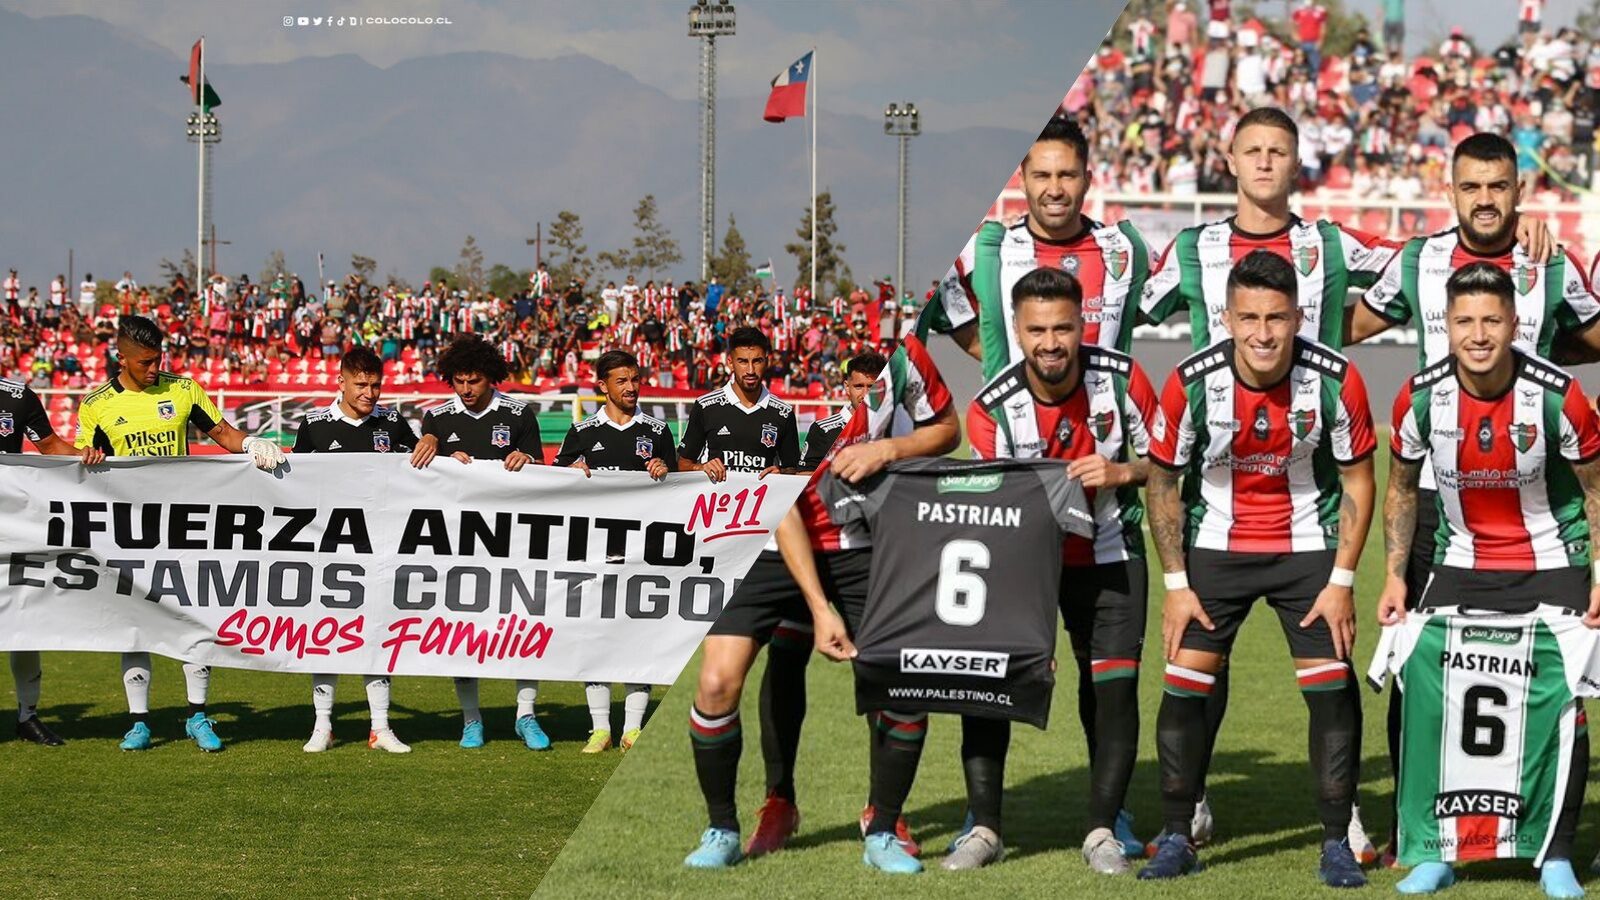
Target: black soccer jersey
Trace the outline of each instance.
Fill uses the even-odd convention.
[[[532,457],[535,463],[543,463],[543,452],[537,419],[534,410],[523,402],[497,392],[483,412],[474,414],[466,409],[459,397],[453,397],[446,403],[427,412],[423,420],[422,434],[437,436],[438,454],[447,456],[464,450],[473,459],[503,460],[517,449]]]
[[[849,421],[851,411],[847,408],[831,416],[816,419],[809,428],[798,467],[800,471],[812,471],[819,467],[830,451],[835,440]]]
[[[764,387],[758,401],[751,407],[743,406],[730,383],[722,389],[699,397],[690,407],[677,453],[682,458],[702,463],[719,458],[730,471],[758,472],[772,466],[790,470],[797,467],[800,455],[797,423],[793,407],[772,395]]]
[[[293,452],[381,452],[410,453],[418,442],[414,427],[394,409],[376,405],[372,413],[360,420],[347,417],[336,400],[331,406],[310,411],[295,436]]]
[[[953,712],[1046,725],[1052,689],[1061,541],[1069,534],[1092,537],[1095,525],[1083,488],[1059,460],[974,460],[916,459],[900,462],[854,486],[827,472],[816,491],[836,524],[860,523],[871,532],[874,546],[866,608],[854,641],[858,712],[885,710]]]
[[[591,416],[571,426],[555,459],[555,466],[570,466],[581,458],[591,470],[646,471],[651,459],[662,459],[670,472],[677,468],[677,456],[671,433],[663,421],[641,413],[637,414],[625,425],[619,425],[610,418],[603,408]]]
[[[21,453],[24,449],[24,437],[36,443],[51,434],[53,430],[41,401],[37,394],[24,383],[7,379],[0,379],[0,453]]]

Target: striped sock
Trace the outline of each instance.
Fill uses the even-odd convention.
[[[1091,665],[1092,681],[1097,684],[1111,680],[1129,678],[1137,678],[1138,674],[1139,663],[1137,659],[1093,659]]]
[[[691,706],[690,719],[690,734],[696,773],[707,808],[709,826],[737,832],[739,828],[735,798],[739,763],[743,745],[738,708],[725,715],[712,717]]]
[[[774,648],[809,651],[813,646],[813,635],[812,628],[808,625],[785,620],[779,623],[774,630],[770,640]]]
[[[690,734],[693,745],[697,748],[716,746],[740,739],[742,736],[739,712],[737,708],[728,714],[720,717],[709,716],[692,707],[690,714]]]
[[[1347,663],[1340,661],[1295,670],[1299,688],[1304,693],[1343,690],[1350,678],[1350,668]]]
[[[1216,680],[1214,675],[1167,663],[1164,675],[1164,692],[1177,697],[1204,698],[1210,695]]]
[[[883,711],[876,714],[876,727],[887,740],[908,744],[921,744],[926,736],[927,726],[927,714],[901,714]]]
[[[1575,736],[1587,734],[1588,728],[1586,712],[1580,701],[1573,701],[1578,703],[1578,707],[1575,719]]]

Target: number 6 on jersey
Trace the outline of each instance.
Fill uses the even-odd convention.
[[[972,570],[987,570],[990,566],[990,551],[987,545],[977,540],[958,539],[945,543],[940,556],[939,577],[936,589],[936,613],[941,621],[954,626],[972,626],[980,622],[985,614],[987,586],[983,576]]]

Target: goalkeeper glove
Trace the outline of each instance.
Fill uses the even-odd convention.
[[[242,448],[243,452],[251,456],[256,467],[265,471],[272,471],[287,460],[277,444],[267,439],[255,436],[249,436],[243,441]]]

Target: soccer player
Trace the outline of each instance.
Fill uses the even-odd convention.
[[[1359,693],[1348,662],[1356,634],[1352,585],[1376,497],[1371,455],[1376,444],[1364,384],[1349,360],[1326,347],[1300,337],[1304,315],[1293,266],[1271,250],[1254,250],[1232,267],[1222,323],[1231,338],[1182,362],[1166,383],[1154,427],[1147,500],[1151,530],[1164,570],[1163,638],[1167,669],[1157,725],[1165,831],[1140,879],[1170,878],[1192,873],[1198,865],[1191,839],[1193,804],[1208,764],[1206,697],[1254,601],[1264,595],[1280,617],[1309,715],[1309,746],[1323,836],[1319,876],[1328,886],[1351,887],[1366,884],[1349,839],[1358,747]]]
[[[39,453],[47,455],[75,456],[78,452],[71,443],[56,435],[38,395],[23,382],[0,379],[0,453],[14,454],[24,452],[24,438],[32,442]],[[17,737],[43,746],[62,746],[66,742],[53,732],[37,715],[42,685],[41,657],[39,651],[12,651],[9,656],[18,702]]]
[[[417,468],[427,467],[441,452],[467,465],[475,459],[500,460],[507,471],[517,472],[530,463],[543,464],[543,453],[536,413],[527,404],[501,393],[496,386],[509,377],[508,364],[492,344],[473,334],[457,338],[440,355],[436,364],[440,377],[451,385],[456,397],[425,413],[421,435],[410,459]],[[515,732],[530,750],[548,750],[552,744],[536,719],[537,680],[517,679]],[[454,682],[464,721],[460,747],[467,749],[481,748],[485,743],[477,677],[457,677]]]
[[[1458,605],[1521,614],[1543,602],[1584,612],[1586,625],[1600,626],[1600,585],[1590,586],[1592,549],[1600,539],[1600,428],[1574,377],[1516,346],[1522,333],[1515,281],[1498,263],[1472,262],[1451,275],[1446,284],[1446,324],[1450,353],[1409,380],[1394,402],[1391,466],[1384,510],[1387,575],[1377,609],[1381,624],[1403,620],[1408,606]],[[1570,860],[1586,778],[1589,750],[1586,733],[1574,743],[1567,794],[1541,870],[1541,885],[1550,897],[1582,897]],[[1437,484],[1438,526],[1429,580],[1414,604],[1409,604],[1407,571],[1421,518],[1419,482],[1425,460],[1431,460]],[[1398,887],[1404,893],[1428,893],[1452,884],[1454,875],[1448,863],[1430,862],[1417,865]]]
[[[109,456],[188,456],[190,423],[229,452],[249,454],[257,468],[270,471],[285,462],[282,450],[270,440],[246,434],[228,424],[202,387],[191,379],[160,370],[164,337],[157,323],[141,315],[122,316],[117,329],[116,348],[122,368],[116,378],[86,395],[79,408],[76,444],[84,465],[99,465]],[[149,750],[153,739],[148,725],[151,664],[148,652],[128,652],[122,656],[123,681],[132,722],[119,747],[125,751]],[[205,709],[211,674],[208,666],[183,663],[189,712],[184,731],[204,752],[220,751],[223,746]]]
[[[1096,530],[1094,538],[1068,537],[1062,548],[1063,562],[1072,569],[1058,584],[1059,605],[1081,672],[1088,671],[1093,713],[1083,717],[1090,750],[1089,832],[1081,852],[1095,872],[1111,875],[1129,872],[1128,855],[1143,856],[1143,843],[1120,840],[1115,832],[1136,757],[1139,730],[1137,680],[1145,624],[1148,589],[1139,489],[1148,476],[1149,424],[1157,413],[1156,395],[1142,369],[1123,353],[1084,344],[1081,285],[1073,276],[1057,268],[1035,268],[1012,287],[1013,324],[1024,358],[988,382],[968,409],[968,434],[975,458],[1047,458],[1065,460],[1067,475],[1080,480],[1093,508]],[[973,868],[999,860],[1003,850],[998,827],[1009,722],[963,716],[963,760],[974,824],[942,866],[947,869]]]
[[[1512,275],[1519,326],[1512,343],[1520,352],[1565,362],[1600,360],[1600,307],[1580,266],[1567,249],[1557,247],[1546,262],[1538,262],[1514,241],[1522,221],[1515,148],[1501,135],[1478,132],[1457,145],[1452,162],[1451,197],[1458,219],[1458,227],[1408,241],[1377,282],[1353,308],[1346,334],[1347,344],[1363,341],[1392,327],[1413,324],[1418,333],[1419,368],[1427,368],[1450,354],[1446,313],[1448,280],[1455,271],[1477,262],[1489,262]],[[1433,470],[1425,457],[1419,480],[1418,522],[1406,572],[1406,596],[1413,605],[1421,595],[1433,565],[1438,508]],[[1391,770],[1398,773],[1402,690],[1391,690],[1387,726]],[[1393,824],[1389,844],[1394,845]]]
[[[418,440],[412,425],[394,409],[377,405],[383,388],[383,363],[370,348],[355,345],[342,356],[338,379],[341,395],[332,405],[309,412],[296,435],[292,450],[297,453],[411,453]],[[386,675],[367,675],[364,680],[371,720],[368,747],[394,753],[408,753],[412,749],[397,737],[388,722],[392,682]],[[319,674],[312,676],[312,698],[315,717],[313,731],[303,750],[309,753],[323,752],[333,746],[332,717],[337,675]]]
[[[1056,116],[1046,124],[1020,165],[1028,213],[1012,225],[986,221],[969,241],[939,286],[918,323],[918,334],[925,339],[928,330],[948,332],[965,351],[983,363],[984,378],[991,378],[1022,358],[1011,319],[1010,296],[1015,282],[1038,267],[1059,268],[1075,276],[1083,288],[1084,343],[1127,353],[1131,346],[1133,321],[1149,270],[1149,251],[1136,229],[1127,220],[1107,226],[1083,216],[1082,208],[1091,180],[1088,142],[1078,123]]]
[[[672,436],[665,422],[640,412],[638,402],[641,379],[638,360],[630,352],[615,350],[602,354],[594,365],[597,382],[605,403],[595,414],[570,426],[555,459],[555,465],[580,469],[588,476],[594,470],[646,472],[658,482],[677,469],[677,457]],[[600,752],[611,745],[611,685],[590,681],[585,689],[593,730],[584,752]],[[625,720],[619,745],[625,753],[640,737],[650,697],[649,684],[626,684],[624,699]]]

